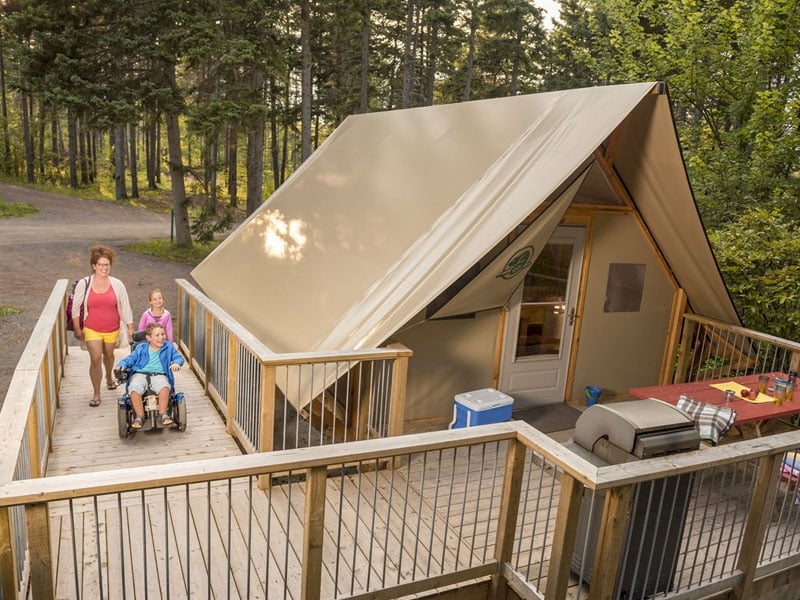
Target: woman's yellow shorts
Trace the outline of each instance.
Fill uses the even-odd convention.
[[[111,332],[99,332],[89,328],[83,328],[83,337],[84,341],[102,340],[106,344],[110,344],[115,345],[119,338],[119,329]]]

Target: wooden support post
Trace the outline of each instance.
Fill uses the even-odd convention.
[[[273,442],[275,414],[275,399],[276,367],[261,364],[261,403],[259,446],[259,452],[269,452],[273,451]]]
[[[25,509],[25,514],[27,529],[27,537],[30,559],[30,569],[31,597],[38,599],[54,599],[53,578],[48,508],[46,503],[28,504]]]
[[[398,436],[403,434],[404,429],[405,413],[406,387],[409,356],[398,356],[393,363],[391,381],[389,415],[387,431],[388,437]]]
[[[234,431],[233,424],[235,420],[237,402],[238,382],[239,377],[238,368],[239,346],[236,336],[229,332],[227,336],[228,340],[227,380],[226,383],[226,431],[229,435],[233,435]]]
[[[39,440],[39,434],[37,412],[35,408],[37,404],[34,397],[29,410],[27,424],[29,461],[30,465],[30,478],[39,478],[42,476],[41,469],[41,464]]]
[[[593,574],[589,596],[590,600],[605,600],[613,597],[618,568],[621,560],[625,533],[628,522],[628,514],[633,496],[634,485],[609,490],[606,495],[593,567]]]
[[[505,563],[511,560],[515,535],[517,517],[519,509],[526,454],[526,447],[514,438],[508,442],[502,494],[498,520],[495,548],[495,559],[497,563],[497,570],[491,579],[488,600],[503,600],[507,597],[508,585],[504,578],[503,573]]]
[[[42,381],[42,413],[39,418],[43,420],[45,436],[48,438],[48,453],[53,450],[50,441],[52,438],[52,431],[51,410],[52,400],[51,389],[55,389],[56,380],[60,379],[56,376],[55,369],[51,369],[51,361],[49,353],[45,353],[44,359],[40,371],[40,377]],[[57,392],[54,396],[58,397]]]
[[[0,594],[3,599],[12,599],[17,598],[17,581],[13,545],[13,533],[11,525],[11,507],[0,508]]]
[[[204,337],[203,360],[203,367],[204,377],[203,384],[206,395],[208,395],[209,386],[211,385],[212,371],[211,367],[213,343],[212,339],[213,317],[210,311],[206,310],[203,312],[204,318]],[[213,383],[218,384],[218,382]]]
[[[769,522],[771,511],[772,492],[779,477],[779,468],[782,463],[782,454],[772,454],[759,459],[756,485],[748,514],[744,532],[741,539],[741,549],[737,569],[744,575],[735,585],[733,591],[733,597],[739,600],[753,597],[753,580],[763,544],[765,533]]]
[[[304,523],[303,562],[301,593],[301,600],[319,600],[321,596],[321,589],[323,546],[325,531],[324,526],[327,470],[325,466],[309,468],[306,475],[306,485]]]
[[[180,347],[185,335],[183,328],[183,317],[184,309],[183,307],[185,292],[182,286],[178,285],[177,292],[177,323],[175,339],[179,349]]]
[[[188,311],[189,313],[187,322],[189,323],[188,330],[186,337],[187,341],[187,351],[188,355],[187,358],[189,365],[191,365],[195,354],[195,335],[194,330],[195,308],[196,300],[190,296],[189,299],[189,304]]]
[[[274,438],[275,403],[276,367],[261,364],[261,401],[260,426],[258,452],[273,452]],[[271,475],[263,475],[259,477],[259,485],[260,489],[269,489],[271,482]]]
[[[687,297],[684,290],[680,288],[675,291],[669,324],[664,354],[662,361],[661,375],[659,379],[659,385],[667,385],[673,380],[674,376],[673,370],[676,364],[676,353],[678,345],[679,332],[681,331],[681,325],[687,305]]]
[[[683,328],[681,337],[680,348],[673,380],[671,383],[682,383],[687,381],[688,373],[692,360],[692,346],[695,333],[697,329],[697,322],[689,320],[684,318]]]
[[[559,506],[553,540],[545,598],[566,598],[572,559],[580,514],[584,486],[573,477],[566,473],[562,473]]]

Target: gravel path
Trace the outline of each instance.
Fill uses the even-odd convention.
[[[0,183],[0,199],[10,202],[22,202],[38,207],[39,213],[30,217],[0,219],[0,306],[12,306],[22,310],[20,314],[0,316],[0,344],[3,349],[0,359],[0,405],[4,399],[15,367],[56,281],[62,278],[73,280],[91,273],[88,261],[88,247],[101,243],[112,247],[118,254],[111,273],[125,282],[133,308],[135,322],[148,306],[147,299],[150,289],[161,288],[165,295],[167,308],[175,315],[177,294],[176,278],[184,278],[193,282],[189,274],[192,266],[140,255],[122,249],[127,243],[138,240],[168,238],[170,234],[170,215],[113,203],[81,199]]]

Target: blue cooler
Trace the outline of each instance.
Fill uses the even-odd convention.
[[[457,394],[455,398],[453,421],[449,425],[450,429],[505,422],[511,419],[513,404],[513,398],[493,388],[486,388],[478,390]]]

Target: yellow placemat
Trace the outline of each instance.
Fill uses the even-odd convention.
[[[736,397],[742,400],[753,403],[773,403],[773,397],[760,393],[759,392],[755,398],[748,397],[746,398],[741,395],[741,391],[746,388],[752,391],[754,389],[732,381],[726,383],[710,384],[710,386],[723,391],[728,390],[734,390],[736,393]]]

